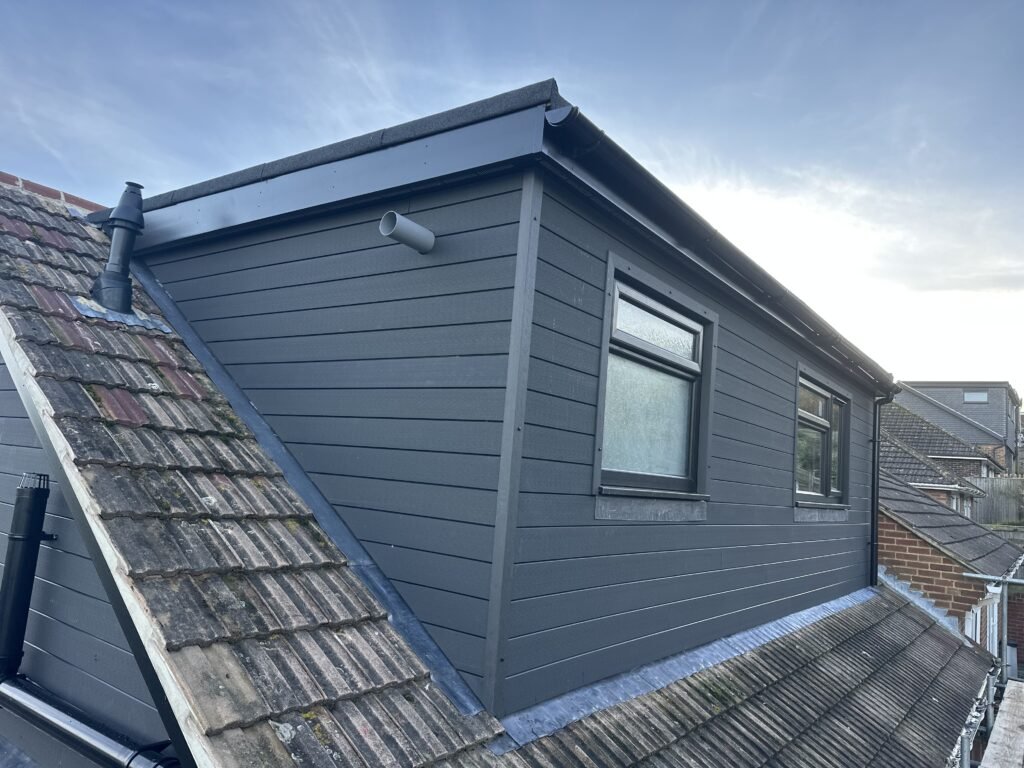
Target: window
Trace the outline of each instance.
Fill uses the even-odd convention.
[[[963,402],[966,403],[982,403],[980,404],[988,403],[989,399],[987,390],[965,390],[963,394]]]
[[[640,488],[666,491],[694,492],[698,490],[696,460],[701,412],[700,408],[705,332],[703,324],[642,292],[616,281],[611,307],[612,318],[604,390],[600,470],[601,488]]]
[[[797,493],[819,497],[827,502],[842,503],[846,494],[846,477],[845,473],[848,426],[848,401],[801,376],[798,387],[798,412],[795,485]]]
[[[981,625],[978,607],[974,606],[964,615],[964,634],[970,639],[976,642],[980,642],[981,638]]]

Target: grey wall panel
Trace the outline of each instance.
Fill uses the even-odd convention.
[[[200,335],[392,581],[470,685],[480,688],[486,627],[501,434],[507,374],[522,178],[515,174],[262,227],[152,255],[147,262]],[[436,232],[436,247],[426,256],[381,237],[376,226],[383,212],[393,208]],[[569,356],[581,342],[570,334],[557,335]]]
[[[58,485],[54,485],[48,501],[45,530],[58,536],[57,541],[45,542],[40,549],[26,638],[26,654],[20,671],[38,684],[95,718],[98,722],[143,744],[165,739],[165,731],[103,589],[80,533]],[[16,490],[23,472],[47,472],[50,468],[4,365],[0,362],[0,549],[0,562],[5,556]]]
[[[576,687],[862,587],[868,583],[871,399],[850,377],[763,327],[743,308],[685,272],[667,254],[656,252],[570,191],[551,182],[544,199],[529,380],[519,516],[509,615],[504,711],[514,710]],[[610,251],[717,312],[720,319],[712,406],[707,521],[669,523],[596,520],[592,470],[599,390],[607,255]],[[854,395],[851,413],[849,520],[843,523],[795,523],[793,480],[797,367],[802,364],[814,368]]]

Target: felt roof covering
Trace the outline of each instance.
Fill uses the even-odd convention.
[[[997,576],[1005,575],[1024,553],[1004,538],[940,503],[883,469],[879,479],[879,506],[881,510],[925,540],[968,568],[980,573]]]
[[[83,515],[85,525],[144,645],[197,765],[206,766],[586,766],[939,765],[951,751],[992,660],[891,590],[868,590],[864,600],[707,669],[588,715],[557,731],[500,755],[487,746],[503,729],[488,713],[463,716],[431,681],[419,657],[389,625],[386,615],[176,334],[162,327],[155,305],[136,284],[134,307],[146,325],[129,325],[90,310],[86,297],[108,249],[105,236],[69,211],[61,200],[43,197],[0,182],[0,348],[38,429],[66,475],[63,486]]]

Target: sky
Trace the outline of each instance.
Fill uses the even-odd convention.
[[[466,103],[549,77],[557,78],[561,93],[701,214],[882,366],[902,379],[1008,380],[1024,392],[1024,354],[1019,348],[1024,286],[1024,3],[1014,1],[872,0],[649,2],[500,2],[292,0],[280,3],[177,0],[92,3],[0,0],[4,28],[0,64],[0,169],[104,203],[113,203],[128,178],[154,194]]]

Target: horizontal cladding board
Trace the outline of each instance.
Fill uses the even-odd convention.
[[[131,652],[105,642],[89,634],[33,611],[30,616],[26,634],[27,642],[38,647],[42,646],[46,653],[103,680],[107,684],[143,702],[151,704],[149,692],[136,666]]]
[[[535,391],[528,391],[526,398],[526,418],[528,423],[548,428],[565,430],[590,436],[594,436],[596,420],[596,405],[581,403]]]
[[[381,236],[377,221],[362,222],[335,229],[315,230],[286,239],[278,238],[241,250],[213,253],[205,257],[208,263],[175,264],[171,269],[151,261],[158,278],[163,271],[167,278],[164,285],[177,300],[234,293],[250,284],[296,285],[308,282],[421,268],[427,263],[436,265],[476,258],[485,243],[502,242],[507,251],[507,233],[497,233],[498,228],[517,227],[520,194],[516,192],[434,211],[417,221],[432,230],[436,237],[435,245],[428,256]],[[232,281],[244,278],[240,285]]]
[[[330,282],[280,288],[266,288],[239,294],[180,302],[180,307],[190,321],[327,307],[394,301],[513,287],[515,260],[512,255],[500,255],[469,262],[418,269],[391,274],[382,274]]]
[[[711,477],[708,482],[707,492],[717,501],[723,503],[749,504],[759,506],[778,506],[791,505],[793,501],[793,487],[787,486],[759,484],[756,479],[748,479],[746,475],[736,475],[734,479],[724,480]]]
[[[722,354],[717,358],[716,369],[716,391],[723,392],[786,418],[795,418],[795,400],[796,388],[794,383],[786,384],[763,373],[759,376],[737,365],[735,359],[730,359],[728,355]]]
[[[446,654],[459,672],[469,674],[477,678],[482,677],[483,673],[485,646],[484,638],[454,630],[450,628],[424,623],[424,627]]]
[[[866,551],[862,537],[791,543],[698,549],[692,549],[682,553],[678,551],[657,551],[515,564],[512,597],[516,599],[555,594],[565,591],[587,589],[731,569],[777,564],[814,558],[832,558],[847,552]]]
[[[445,627],[482,638],[485,636],[487,627],[487,600],[404,582],[392,579],[394,585],[411,607],[418,618],[427,623]]]
[[[406,548],[367,542],[366,548],[377,564],[392,578],[409,583],[415,583],[486,600],[489,595],[491,567],[489,563],[412,548]]]
[[[332,389],[249,389],[247,395],[261,414],[282,416],[349,417],[448,420],[480,420],[501,421],[505,394],[503,388],[477,388],[461,387],[456,389],[384,388],[340,391]]]
[[[532,330],[531,351],[532,358],[559,364],[565,367],[593,375],[598,377],[600,370],[601,349],[542,327],[535,325]]]
[[[605,292],[545,261],[542,257],[538,257],[536,276],[536,291],[597,318],[602,318],[604,312]]]
[[[771,375],[780,381],[796,385],[796,367],[788,350],[778,350],[779,356],[753,342],[749,336],[751,328],[737,318],[729,316],[726,321],[719,324],[719,345],[720,349],[748,366],[752,366]]]
[[[794,483],[792,465],[785,469],[773,468],[742,461],[722,458],[716,458],[711,461],[709,474],[712,481],[735,481],[747,484],[782,489],[791,495]],[[728,501],[724,498],[716,500]]]
[[[267,420],[277,435],[286,443],[295,442],[330,444],[342,446],[422,450],[445,450],[486,455],[500,454],[501,423],[493,421],[455,421],[439,419],[365,418],[352,417],[346,418],[319,416],[268,416]]]
[[[36,571],[37,578],[52,582],[97,599],[106,600],[106,594],[90,558],[70,553],[45,545],[40,546]],[[6,531],[0,531],[0,551],[6,552],[8,539]]]
[[[283,262],[272,266],[256,267],[165,285],[174,300],[182,303],[252,294],[264,295],[265,286],[274,286],[277,291],[324,283],[344,295],[346,283],[383,275],[412,275],[474,262],[491,257],[515,253],[518,224],[505,224],[494,228],[470,231],[439,237],[429,255],[421,254],[405,245],[386,240],[377,231],[373,245],[364,249],[342,239],[346,233],[340,233],[336,248],[345,250],[315,259],[288,261],[287,243],[278,249]],[[367,225],[365,230],[369,233],[371,225]]]
[[[321,474],[345,474],[352,476],[436,484],[490,490],[497,490],[498,458],[494,456],[484,456],[373,448],[354,448],[342,446],[289,443],[288,448],[307,472]]]
[[[731,415],[715,410],[712,421],[713,434],[735,439],[761,447],[783,452],[789,455],[791,462],[794,446],[794,435],[792,430],[787,433],[781,433],[756,424],[751,423],[735,415]]]
[[[532,358],[528,375],[528,390],[563,398],[590,405],[595,405],[597,401],[598,381],[596,376],[567,368],[542,360]]]
[[[226,366],[242,389],[256,388],[333,389],[356,388],[360,389],[415,388],[503,387],[507,370],[507,355],[427,358],[408,358],[389,360],[325,362],[309,362],[286,364],[255,364]]]
[[[300,218],[278,222],[237,232],[224,240],[212,244],[200,241],[182,246],[177,245],[171,250],[148,256],[148,263],[164,265],[176,264],[174,275],[186,268],[184,262],[194,262],[200,271],[212,269],[205,261],[216,254],[220,259],[237,250],[250,251],[252,247],[277,239],[291,238],[312,231],[329,230],[363,222],[378,222],[387,211],[395,209],[406,215],[440,209],[478,199],[500,195],[522,189],[522,176],[518,173],[497,176],[455,187],[448,186],[417,193],[400,201],[388,200],[357,208],[323,213],[314,219]]]
[[[603,335],[603,323],[600,319],[538,292],[534,296],[533,322],[537,326],[557,332],[596,347],[601,347]]]
[[[310,473],[310,476],[327,499],[337,507],[351,507],[469,523],[491,527],[494,522],[497,494],[493,491],[422,483]]]
[[[7,389],[5,390],[0,390],[0,417],[25,417],[25,412],[24,407],[18,394],[14,389]]]
[[[710,440],[710,448],[711,456],[717,459],[731,460],[757,466],[792,471],[794,465],[792,447],[787,450],[765,447],[749,442],[742,438],[736,438],[729,436],[719,429],[715,429]]]
[[[507,671],[510,675],[551,664],[565,658],[586,654],[633,640],[637,637],[682,630],[686,626],[832,585],[849,582],[862,576],[865,571],[866,559],[858,563],[844,564],[834,568],[823,567],[821,571],[753,585],[726,592],[705,594],[686,600],[629,611],[515,638],[509,639]],[[686,637],[681,631],[678,637]]]
[[[83,594],[56,583],[37,578],[34,583],[32,602],[33,609],[54,619],[124,650],[129,650],[128,645],[111,606],[105,597],[98,598]]]
[[[22,670],[30,679],[49,691],[58,693],[62,699],[138,743],[145,744],[165,740],[166,736],[161,720],[154,707],[137,699],[67,663],[53,656],[42,653],[35,648],[26,649]]]
[[[523,457],[527,458],[586,464],[589,471],[595,455],[595,445],[593,436],[528,424],[523,430]]]
[[[28,418],[8,417],[0,417],[0,444],[25,447],[35,447],[39,444],[34,428]]]
[[[352,332],[444,326],[458,324],[510,321],[512,312],[512,288],[503,288],[470,293],[345,306],[328,307],[198,321],[193,324],[195,329],[207,343],[324,334],[339,332]]]
[[[408,548],[415,548],[460,557],[465,557],[489,563],[493,553],[493,527],[449,520],[338,506],[338,512],[360,540]]]
[[[573,464],[536,459],[524,458],[522,462],[522,473],[520,483],[520,492],[525,493],[541,492],[571,494],[586,494],[592,490],[594,473],[591,465]]]
[[[867,535],[864,525],[846,524],[794,525],[765,525],[761,524],[728,526],[704,525],[629,525],[579,526],[568,529],[536,528],[521,529],[519,533],[516,562],[547,560],[652,551],[697,549],[726,545],[734,547],[846,538]]]
[[[404,358],[418,358],[429,352],[430,357],[440,356],[506,354],[509,347],[509,322],[347,333],[210,343],[210,348],[224,365],[254,363],[279,363]]]
[[[91,556],[82,538],[78,522],[69,518],[48,513],[44,517],[44,532],[58,536],[56,540],[44,542],[43,546],[56,550],[78,556],[87,558]],[[6,502],[0,502],[0,531],[10,531],[13,515],[13,505]],[[0,559],[4,554],[0,552]]]
[[[615,614],[723,593],[787,579],[792,579],[846,566],[862,566],[868,554],[862,546],[853,551],[779,563],[769,563],[724,570],[709,571],[565,592],[538,597],[513,600],[509,610],[509,634],[513,637],[570,625]]]
[[[714,413],[726,415],[773,431],[786,436],[792,441],[795,431],[795,411],[786,416],[768,410],[758,404],[752,403],[744,397],[750,393],[742,392],[727,383],[724,387],[718,381],[723,377],[716,377],[716,389],[713,400],[712,407]]]
[[[622,670],[635,666],[638,659],[653,661],[712,641],[736,632],[843,596],[864,587],[863,577],[830,584],[768,603],[750,607],[736,613],[716,616],[698,624],[685,625],[658,634],[641,636],[624,643],[562,661],[509,678],[504,685],[504,707],[510,711],[517,711],[564,691],[571,690],[606,676],[608,670]]]
[[[607,271],[606,262],[601,258],[596,257],[581,249],[552,229],[542,225],[539,235],[538,246],[538,254],[540,258],[564,271],[574,275],[600,290],[604,290]]]

